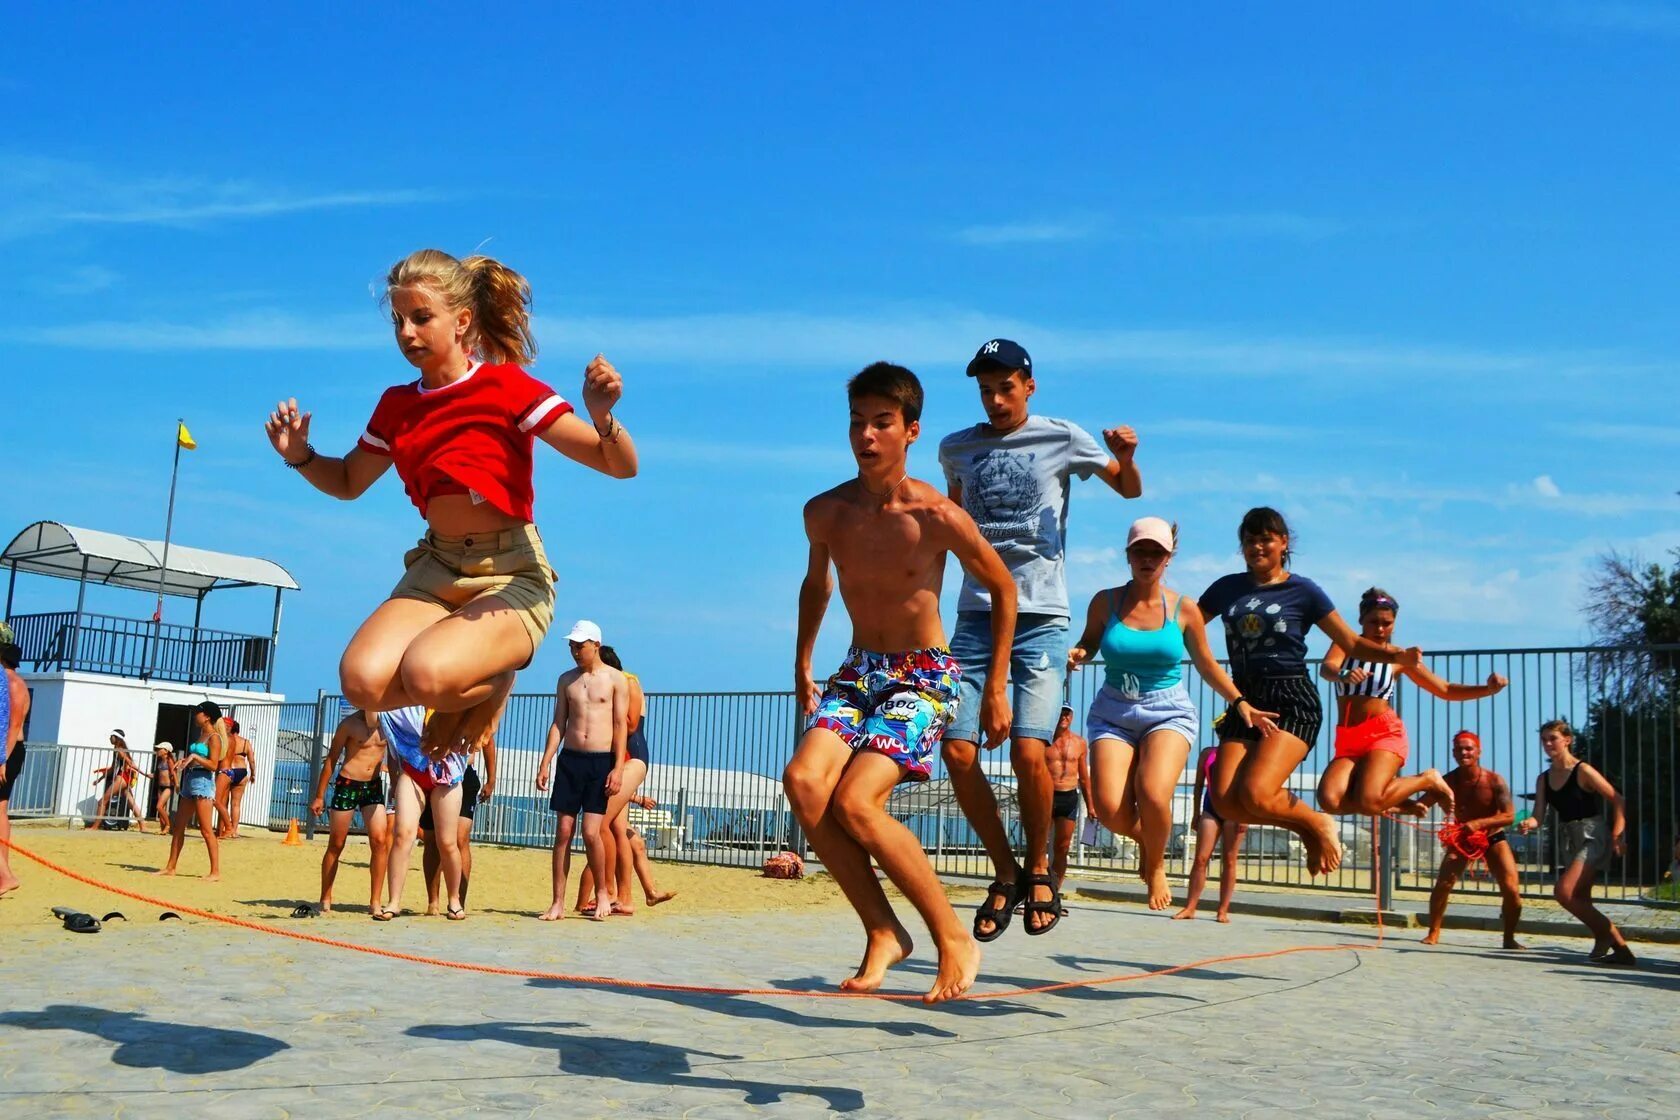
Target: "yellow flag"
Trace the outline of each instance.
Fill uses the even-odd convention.
[[[197,445],[184,423],[178,422],[177,442],[179,447],[190,450],[196,449]]]

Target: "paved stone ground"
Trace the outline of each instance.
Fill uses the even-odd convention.
[[[1016,928],[988,949],[982,990],[1158,968],[1225,954],[1340,942],[1360,949],[1214,964],[1144,981],[932,1008],[877,1001],[724,997],[576,987],[439,970],[205,923],[157,923],[142,905],[125,905],[137,920],[84,937],[45,927],[12,940],[0,963],[0,1112],[12,1116],[230,1117],[549,1114],[714,1117],[858,1113],[872,1117],[1043,1116],[1148,1116],[1184,1110],[1262,1120],[1285,1117],[1664,1117],[1680,1114],[1679,949],[1645,946],[1646,969],[1619,972],[1585,965],[1582,940],[1532,939],[1528,954],[1499,954],[1486,934],[1459,933],[1431,951],[1410,931],[1378,948],[1373,930],[1264,918],[1177,923],[1127,907],[1079,904],[1058,931],[1029,939]],[[368,943],[489,963],[726,985],[820,986],[847,971],[859,945],[847,911],[823,920],[788,915],[595,924],[405,919],[386,925],[320,918],[299,926]],[[931,963],[921,950],[893,979],[901,991],[925,988]]]

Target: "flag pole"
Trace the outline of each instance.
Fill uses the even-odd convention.
[[[160,633],[165,585],[168,572],[168,562],[172,533],[172,525],[181,448],[181,433],[184,428],[184,418],[178,418],[177,432],[174,441],[174,452],[166,517],[166,523],[156,602],[153,618],[154,632],[154,649],[162,643]],[[143,679],[149,679],[151,675],[152,659],[148,656]]]

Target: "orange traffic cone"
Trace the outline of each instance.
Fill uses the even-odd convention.
[[[304,842],[299,835],[298,820],[294,818],[290,821],[290,826],[286,836],[282,842],[282,846],[303,846]]]

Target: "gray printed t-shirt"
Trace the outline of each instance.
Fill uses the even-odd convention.
[[[1112,456],[1091,434],[1070,421],[1031,415],[1019,428],[999,436],[983,423],[954,433],[942,439],[938,455],[949,485],[960,485],[963,505],[1011,573],[1018,592],[1018,612],[1068,617],[1069,611],[1064,570],[1064,556],[1070,474],[1085,478],[1104,469]],[[990,593],[965,573],[958,604],[959,611],[989,611]]]

